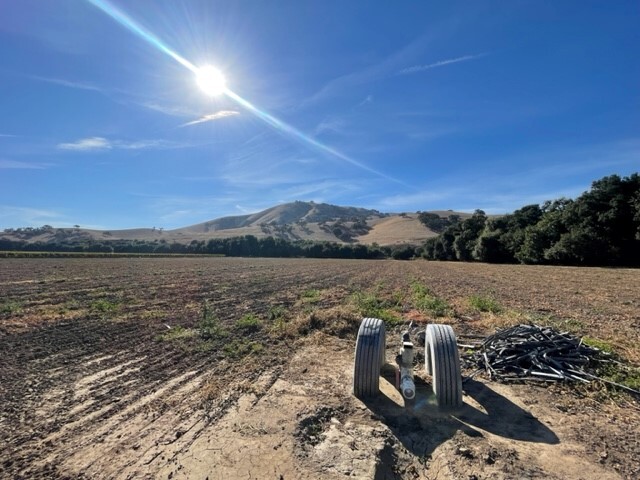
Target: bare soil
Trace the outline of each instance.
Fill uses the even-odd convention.
[[[411,282],[420,281],[452,306],[450,315],[437,321],[452,324],[458,336],[491,333],[496,326],[532,321],[549,323],[608,342],[631,363],[640,363],[640,270],[565,268],[423,262],[214,258],[1,259],[0,269],[0,478],[246,478],[501,479],[522,478],[631,479],[640,477],[640,407],[635,399],[621,394],[568,386],[500,385],[479,377],[464,382],[464,407],[458,412],[438,412],[424,370],[417,366],[417,402],[406,407],[393,385],[393,369],[385,366],[379,398],[365,404],[351,395],[353,349],[359,314],[352,293],[365,291],[400,298],[398,312],[419,322],[433,321],[427,313],[417,311],[408,294]],[[197,332],[205,299],[227,336],[203,340]],[[475,312],[468,302],[471,295],[491,296],[503,308],[500,314]],[[391,362],[399,343],[399,329],[388,334],[387,362]],[[248,314],[257,316],[259,326],[242,330],[235,322]],[[180,325],[188,335],[168,337]]]

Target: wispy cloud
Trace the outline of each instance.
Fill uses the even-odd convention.
[[[60,213],[50,210],[36,208],[5,205],[0,205],[0,228],[34,226],[40,226],[51,222],[52,221],[63,217]]]
[[[135,104],[151,110],[162,113],[166,115],[180,117],[192,117],[198,114],[191,109],[186,108],[183,106],[161,104],[154,102],[144,102]]]
[[[131,142],[123,141],[113,141],[112,144],[113,148],[129,150],[154,149],[165,149],[186,147],[192,145],[180,144],[163,140],[159,140],[144,140]]]
[[[442,42],[453,35],[470,22],[476,21],[477,12],[473,6],[449,18],[444,18],[429,27],[426,33],[416,38],[387,56],[363,68],[337,77],[331,80],[311,96],[302,102],[302,106],[313,104],[326,98],[341,94],[346,90],[365,84],[394,76],[401,69],[406,65],[410,65],[423,55],[430,45],[436,42]]]
[[[357,108],[361,107],[373,102],[373,95],[369,94],[365,99],[360,102],[356,107]]]
[[[332,117],[324,120],[319,123],[314,130],[314,135],[317,136],[327,132],[334,133],[342,133],[347,123],[345,119],[340,117]]]
[[[422,186],[422,191],[414,194],[403,194],[389,195],[376,199],[371,207],[386,211],[406,211],[452,209],[462,211],[472,211],[479,207],[489,213],[500,213],[511,212],[528,204],[536,204],[562,197],[574,198],[586,191],[593,180],[614,173],[627,175],[636,170],[638,155],[640,151],[640,139],[627,140],[588,145],[555,147],[533,152],[527,151],[491,161],[499,175],[488,170],[483,173],[476,171],[460,173],[454,176],[438,178]]]
[[[9,134],[0,134],[0,137],[4,137],[9,138],[17,137],[17,135]]]
[[[487,55],[487,53],[480,53],[482,54],[470,55],[466,55],[450,59],[444,60],[429,64],[416,65],[409,67],[403,69],[397,72],[398,75],[404,75],[416,73],[448,65],[467,61],[477,59],[483,57]]]
[[[141,193],[131,193],[137,197],[142,197],[150,213],[149,218],[154,222],[162,222],[166,228],[176,228],[209,220],[234,212],[234,207],[240,200],[239,196],[224,194],[213,196],[188,196],[166,195],[153,195]]]
[[[232,110],[222,110],[215,113],[205,115],[196,120],[182,124],[180,127],[190,126],[202,123],[213,121],[232,116],[239,115],[240,112]]]
[[[26,75],[31,79],[39,81],[57,85],[69,88],[92,91],[104,94],[107,94],[107,89],[99,86],[83,82],[66,80],[66,79],[57,78],[45,77],[34,75]]]
[[[57,148],[65,150],[78,151],[101,151],[108,150],[112,148],[111,142],[106,139],[102,137],[91,137],[89,138],[80,139],[74,142],[68,143],[61,143],[57,145]]]
[[[247,214],[254,213],[255,211],[255,210],[249,207],[245,207],[241,205],[237,204],[236,203],[235,208],[243,214]]]
[[[477,209],[481,209],[490,214],[502,214],[510,212],[529,204],[540,204],[545,201],[562,197],[575,198],[587,189],[584,185],[569,185],[563,188],[542,191],[534,190],[528,185],[521,185],[520,189],[512,188],[505,184],[498,185],[495,179],[490,184],[494,186],[488,189],[479,183],[475,184],[473,189],[467,188],[461,188],[445,182],[441,185],[435,185],[431,187],[425,187],[426,191],[409,195],[395,195],[377,199],[371,207],[387,212],[430,210],[450,210],[465,212],[472,212]],[[474,183],[470,179],[468,185]]]
[[[17,161],[6,159],[0,159],[0,169],[45,169],[49,165],[38,163],[32,163]]]
[[[416,39],[382,60],[363,69],[337,77],[327,83],[319,90],[314,94],[303,102],[303,106],[313,104],[320,100],[337,94],[345,89],[357,86],[387,77],[397,70],[401,65],[406,64],[423,51],[435,33],[431,33],[430,36],[423,36]]]
[[[159,103],[157,100],[149,101],[143,96],[112,87],[108,88],[92,83],[53,77],[44,77],[36,75],[25,74],[24,76],[30,79],[72,89],[81,90],[98,93],[118,103],[128,106],[136,106],[171,116],[184,117],[192,117],[200,114],[196,110],[188,108],[182,105],[171,105],[163,103]]]
[[[130,150],[157,149],[165,149],[189,147],[194,146],[189,144],[182,144],[159,139],[154,139],[134,141],[114,140],[110,140],[103,137],[90,137],[81,139],[68,143],[61,143],[57,145],[57,149],[82,152],[94,152],[105,151],[113,149]]]

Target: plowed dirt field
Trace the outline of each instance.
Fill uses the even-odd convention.
[[[379,399],[364,404],[350,395],[355,335],[363,310],[379,300],[400,316],[424,323],[434,319],[412,301],[411,286],[420,283],[448,306],[438,322],[452,324],[458,336],[491,334],[496,327],[525,322],[549,324],[604,341],[631,364],[640,364],[640,270],[512,266],[426,262],[213,258],[43,259],[0,259],[0,478],[41,478],[330,479],[345,478],[406,479],[563,478],[598,479],[640,478],[640,406],[631,395],[583,387],[496,384],[480,377],[464,382],[464,409],[451,415],[437,412],[427,377],[417,365],[418,401],[408,410],[393,387],[390,367],[386,368]],[[400,325],[388,332],[387,362],[392,362],[399,344]],[[499,307],[494,313],[477,311],[470,300],[473,295],[492,300]]]

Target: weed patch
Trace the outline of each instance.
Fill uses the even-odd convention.
[[[250,354],[257,354],[263,351],[264,347],[261,343],[253,341],[247,341],[237,339],[225,344],[223,348],[223,351],[226,357],[237,359],[235,358],[240,358]]]
[[[196,335],[196,331],[192,329],[185,328],[181,326],[176,326],[157,336],[157,339],[161,341],[172,341],[184,339],[193,337]]]
[[[614,354],[614,349],[612,345],[605,341],[590,337],[585,336],[581,339],[585,345],[595,348],[603,352],[610,354]]]
[[[0,314],[10,315],[14,315],[19,313],[22,311],[22,307],[20,303],[15,301],[7,301],[0,304]]]
[[[390,328],[402,323],[402,319],[399,313],[395,310],[400,306],[392,300],[385,299],[375,292],[368,292],[356,291],[352,296],[352,300],[360,314],[364,317],[370,317],[382,319]]]
[[[313,304],[319,302],[321,298],[321,294],[319,290],[315,289],[309,289],[302,293],[301,298],[302,302],[305,303],[309,303]]]
[[[287,310],[282,306],[278,305],[274,305],[269,307],[267,314],[267,319],[272,322],[272,332],[278,334],[284,334],[287,328],[287,323],[286,316]]]
[[[414,282],[411,284],[412,302],[418,310],[424,313],[429,313],[436,317],[441,317],[446,316],[451,313],[452,309],[448,303],[435,295],[424,285],[418,282]]]
[[[267,315],[268,320],[273,321],[283,318],[284,318],[287,312],[286,308],[280,305],[272,305],[274,306],[270,306],[268,310]]]
[[[201,338],[206,340],[208,339],[225,338],[229,333],[220,325],[220,322],[211,309],[206,300],[203,305],[202,318],[198,325],[198,332]]]
[[[116,313],[121,305],[117,302],[112,301],[105,299],[92,301],[89,307],[91,312],[98,313],[104,315]]]
[[[637,391],[640,391],[640,368],[637,368],[625,365],[617,361],[612,361],[608,362],[603,362],[596,372],[598,376],[605,380],[619,384]]]
[[[241,318],[237,320],[235,324],[237,328],[246,332],[253,332],[257,331],[260,327],[260,323],[259,318],[255,315],[251,313],[245,315]]]
[[[496,300],[493,296],[489,295],[473,295],[469,297],[469,303],[472,308],[480,312],[487,312],[496,314],[502,312],[503,308]]]
[[[597,375],[604,380],[622,385],[636,391],[640,391],[640,368],[634,367],[626,364],[623,359],[617,354],[613,345],[603,340],[586,336],[581,341],[586,345],[595,348],[603,352],[602,357],[597,365]]]

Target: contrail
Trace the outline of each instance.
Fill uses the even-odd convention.
[[[361,169],[409,188],[414,188],[404,182],[372,168],[310,137],[294,127],[280,120],[267,112],[260,109],[226,87],[224,94],[248,110],[268,125],[289,135],[323,152],[327,153]],[[86,0],[98,8],[120,24],[195,74],[200,70],[192,63],[177,53],[151,32],[139,25],[129,16],[105,0]]]

